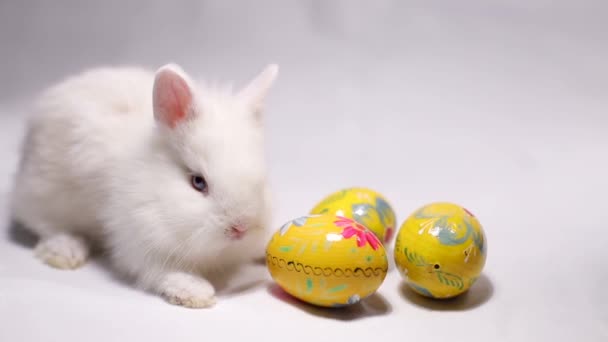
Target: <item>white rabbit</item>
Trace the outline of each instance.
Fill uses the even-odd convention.
[[[214,286],[207,280],[209,274],[235,266],[262,254],[271,213],[271,202],[265,163],[262,117],[264,99],[277,74],[278,66],[271,65],[239,92],[197,85],[178,65],[168,64],[154,73],[135,68],[97,68],[69,78],[44,92],[29,120],[12,197],[12,218],[40,237],[34,254],[49,265],[63,269],[74,269],[85,263],[92,247],[98,243],[106,249],[116,270],[140,288],[160,294],[171,303],[192,307],[210,307],[216,302]]]

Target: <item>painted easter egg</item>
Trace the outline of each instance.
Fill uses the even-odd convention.
[[[394,211],[386,198],[376,191],[367,188],[357,187],[353,187],[334,192],[323,199],[311,210],[310,214],[327,214],[345,217],[353,219],[371,230],[385,245],[391,241],[396,223],[396,217]]]
[[[273,279],[284,291],[301,300],[318,306],[329,307],[339,307],[354,304],[376,292],[386,277],[388,266],[387,256],[383,245],[371,231],[356,221],[347,218],[330,215],[308,215],[288,222],[275,232],[268,244],[266,250],[267,267]]]
[[[400,228],[396,238],[394,253],[394,257],[397,267],[409,286],[416,292],[427,297],[440,298],[450,298],[466,292],[477,279],[485,265],[487,244],[482,226],[476,217],[466,209],[456,204],[450,203],[432,203],[417,210],[406,219]]]

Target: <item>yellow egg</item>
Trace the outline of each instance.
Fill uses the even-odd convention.
[[[377,291],[387,275],[388,262],[384,247],[374,234],[359,223],[347,218],[330,215],[308,215],[288,222],[281,227],[272,237],[266,248],[266,256],[267,266],[272,277],[281,288],[294,297],[311,304],[327,307],[338,307],[353,304]]]
[[[353,187],[338,191],[329,195],[322,200],[311,210],[310,214],[327,214],[346,217],[353,219],[370,229],[385,244],[391,241],[395,227],[396,221],[395,213],[386,198],[379,193],[371,189],[359,187]]]
[[[465,208],[453,203],[432,203],[419,209],[406,219],[400,228],[396,238],[394,256],[397,267],[406,280],[409,286],[416,292],[427,297],[440,298],[448,298],[456,296],[468,290],[477,279],[485,265],[487,245],[483,229],[477,218]]]

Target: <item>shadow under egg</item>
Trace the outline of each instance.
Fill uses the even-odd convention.
[[[294,307],[295,308],[313,316],[342,321],[351,321],[370,317],[386,315],[392,313],[392,308],[389,302],[381,295],[377,292],[363,299],[358,303],[348,306],[333,308],[317,306],[300,300],[284,291],[280,286],[275,283],[269,283],[267,290],[270,295],[279,300]]]
[[[441,299],[430,298],[421,295],[412,290],[406,282],[402,281],[399,286],[399,292],[402,298],[414,305],[430,310],[437,311],[462,311],[471,310],[481,306],[487,302],[492,298],[494,291],[494,286],[491,280],[485,274],[481,274],[477,281],[473,284],[469,290],[453,298]]]

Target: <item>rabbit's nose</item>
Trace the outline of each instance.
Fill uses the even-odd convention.
[[[248,227],[242,224],[236,224],[231,226],[230,230],[228,231],[228,235],[231,239],[238,240],[244,237],[248,228]]]
[[[232,225],[231,229],[242,233],[248,230],[248,227],[246,225],[242,224],[239,223],[239,224]]]

